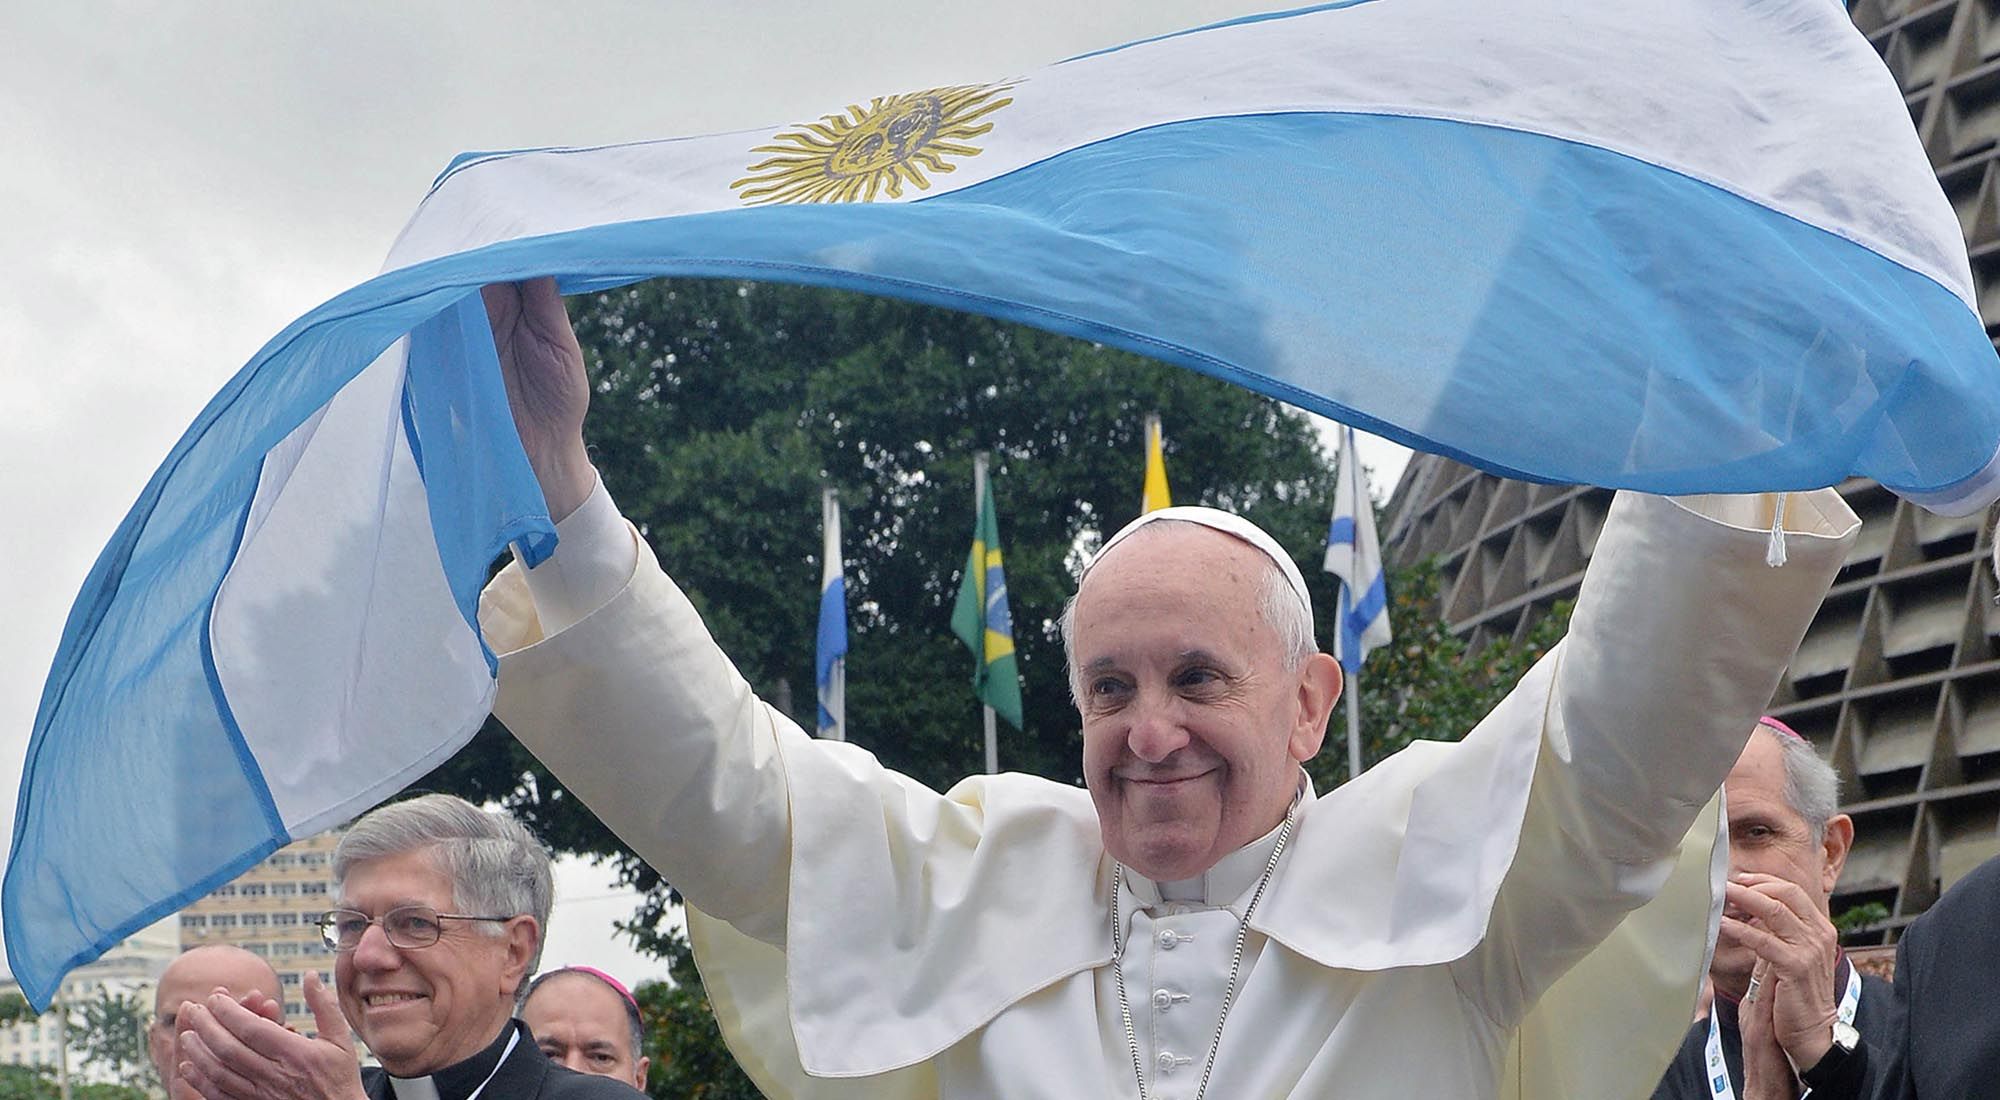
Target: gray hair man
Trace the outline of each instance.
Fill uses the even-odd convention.
[[[608,1079],[576,1074],[548,1062],[525,1027],[511,1017],[517,997],[539,958],[553,894],[549,855],[533,835],[506,813],[484,811],[456,797],[431,794],[380,808],[358,819],[345,833],[333,856],[335,906],[320,921],[328,946],[336,952],[334,994],[313,974],[305,979],[305,997],[319,1024],[317,1039],[293,1035],[264,1017],[262,1002],[216,995],[181,1012],[183,1077],[174,1095],[222,1100],[451,1100],[508,1100],[518,1097],[630,1098],[635,1091]],[[381,1069],[357,1067],[349,1023],[381,1063]]]
[[[1888,983],[1859,972],[1842,955],[1828,906],[1855,837],[1852,819],[1838,811],[1838,775],[1809,742],[1775,717],[1761,719],[1725,783],[1731,880],[1710,975],[1715,995],[1709,1018],[1693,1025],[1655,1093],[1655,1100],[1713,1100],[1718,1073],[1743,1100],[1797,1097],[1808,1088],[1817,1096],[1866,1096],[1899,1036],[1901,1021]]]

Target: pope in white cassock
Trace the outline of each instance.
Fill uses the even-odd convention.
[[[559,526],[560,549],[534,571],[511,567],[489,587],[480,617],[502,664],[497,715],[569,788],[685,895],[697,958],[733,1048],[758,1086],[776,1097],[1440,1097],[1647,1095],[1690,1017],[1719,889],[1712,801],[1838,568],[1858,521],[1832,491],[1787,495],[1777,514],[1790,562],[1774,570],[1765,560],[1779,498],[1617,498],[1597,544],[1568,635],[1461,744],[1418,743],[1338,791],[1316,794],[1299,765],[1317,752],[1342,683],[1336,661],[1315,649],[1304,583],[1286,553],[1247,522],[1203,508],[1154,513],[1114,537],[1086,571],[1065,621],[1088,792],[1024,775],[975,776],[938,795],[850,745],[815,740],[755,697],[599,484],[580,436],[588,390],[580,354],[552,282],[486,288],[518,428]]]

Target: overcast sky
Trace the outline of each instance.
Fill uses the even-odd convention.
[[[794,122],[876,94],[1005,77],[1075,53],[1273,5],[1213,0],[1146,0],[1134,3],[1016,0],[1004,5],[765,1],[497,4],[305,2],[69,3],[8,5],[0,18],[0,148],[6,149],[0,184],[0,373],[0,605],[11,625],[0,648],[0,827],[11,837],[15,790],[40,691],[70,605],[93,560],[156,466],[208,398],[269,338],[301,313],[372,274],[433,177],[457,151],[614,142]],[[662,972],[609,941],[609,922],[631,908],[592,868],[564,867],[549,962],[592,962],[631,978]],[[1386,443],[1363,454],[1381,477],[1394,477],[1405,453]]]

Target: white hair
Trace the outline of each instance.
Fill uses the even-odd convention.
[[[1816,841],[1824,838],[1827,825],[1839,810],[1839,777],[1834,767],[1820,756],[1811,743],[1795,735],[1788,735],[1760,722],[1759,728],[1776,739],[1781,749],[1785,775],[1784,797],[1789,807],[1803,818]]]
[[[377,808],[354,822],[343,835],[332,858],[334,904],[342,904],[344,880],[357,863],[423,851],[451,883],[452,904],[466,915],[495,917],[534,916],[541,934],[523,977],[536,971],[552,907],[553,886],[550,854],[532,834],[506,811],[485,811],[456,796],[434,793]],[[481,922],[475,925],[496,936],[502,933],[501,925]]]
[[[1284,667],[1287,672],[1296,671],[1305,659],[1317,651],[1309,608],[1303,603],[1279,565],[1260,552],[1261,573],[1258,582],[1259,608],[1263,621],[1277,633]],[[1081,702],[1081,679],[1074,651],[1074,621],[1076,604],[1081,593],[1080,589],[1066,601],[1058,621],[1072,703]],[[1185,520],[1164,519],[1155,521],[1150,525],[1154,530],[1170,527],[1202,528],[1201,524]]]

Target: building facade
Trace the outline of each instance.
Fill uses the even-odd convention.
[[[332,877],[331,856],[341,834],[334,831],[287,845],[233,881],[184,909],[179,917],[179,942],[182,949],[213,943],[235,944],[267,959],[280,976],[287,1025],[307,1034],[316,1034],[316,1024],[302,994],[303,974],[314,969],[331,983],[334,956],[324,948],[317,920],[331,905]]]

